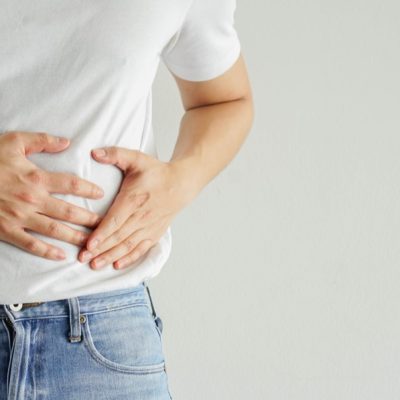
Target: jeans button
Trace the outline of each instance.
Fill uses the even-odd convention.
[[[9,306],[11,310],[16,311],[20,311],[22,309],[23,305],[23,303],[19,303],[17,304],[10,304]]]

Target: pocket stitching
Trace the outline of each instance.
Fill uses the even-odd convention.
[[[147,365],[137,366],[131,366],[120,364],[110,360],[105,357],[99,352],[95,346],[91,336],[89,324],[88,322],[89,318],[86,318],[86,321],[82,325],[83,336],[83,340],[84,344],[92,358],[100,364],[110,369],[115,371],[128,373],[135,374],[149,374],[163,372],[165,369],[165,361],[158,364]]]

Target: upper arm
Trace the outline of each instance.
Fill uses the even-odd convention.
[[[183,79],[172,73],[179,90],[183,106],[186,111],[192,108],[223,102],[241,99],[245,99],[252,100],[251,86],[249,80],[243,55],[241,53],[239,57],[231,67],[222,74],[209,80],[201,81],[191,81]]]
[[[193,0],[187,12],[183,23],[170,45],[162,51],[161,58],[175,79],[180,92],[184,108],[187,110],[194,107],[242,98],[250,97],[250,86],[237,32],[234,25],[234,14],[236,7],[236,0]]]

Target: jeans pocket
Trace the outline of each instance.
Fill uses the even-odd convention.
[[[115,371],[136,374],[147,374],[165,372],[165,361],[159,332],[155,327],[154,320],[148,305],[143,303],[97,313],[85,314],[82,326],[84,344],[91,357],[99,364]]]

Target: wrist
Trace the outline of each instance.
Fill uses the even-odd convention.
[[[178,159],[171,159],[168,163],[174,177],[174,181],[177,182],[185,198],[185,202],[189,202],[195,197],[196,197],[205,185],[204,179],[200,172],[200,168],[199,163],[194,160],[190,158],[182,158]]]

